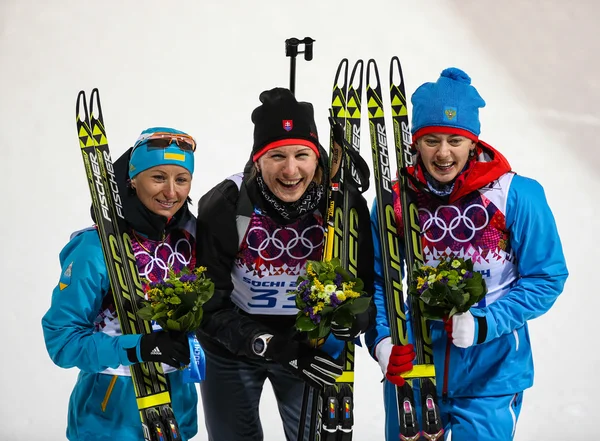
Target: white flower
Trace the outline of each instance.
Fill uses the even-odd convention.
[[[330,294],[325,291],[319,291],[317,294],[317,296],[319,299],[327,301],[330,297]]]
[[[327,284],[329,285],[325,285],[324,290],[326,293],[331,294],[335,292],[337,288],[336,286],[332,284]]]

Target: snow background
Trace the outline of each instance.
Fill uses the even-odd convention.
[[[260,91],[289,84],[289,60],[284,53],[285,38],[310,36],[315,39],[313,62],[298,58],[296,96],[314,104],[322,142],[328,139],[327,111],[335,70],[341,58],[377,60],[382,78],[386,80],[389,60],[394,54],[401,58],[409,96],[424,81],[434,81],[445,66],[464,68],[488,104],[481,114],[483,139],[500,149],[518,172],[542,182],[559,227],[571,274],[564,293],[550,312],[530,325],[536,368],[536,385],[526,392],[516,440],[577,438],[596,430],[599,358],[595,350],[598,332],[594,323],[600,303],[592,278],[597,269],[591,248],[598,226],[599,204],[596,192],[600,159],[595,133],[599,128],[600,71],[597,60],[600,44],[594,30],[600,16],[600,5],[592,0],[568,1],[425,0],[418,2],[396,0],[344,1],[307,0],[302,2],[213,0],[166,2],[162,1],[0,0],[0,159],[5,203],[0,220],[3,312],[0,373],[2,440],[64,440],[68,398],[78,372],[55,367],[46,353],[40,323],[60,274],[58,254],[73,231],[89,225],[89,196],[75,132],[75,100],[80,89],[100,89],[108,136],[114,160],[133,143],[142,129],[158,125],[177,127],[194,135],[199,145],[192,196],[193,201],[224,178],[242,169],[252,144],[251,112],[257,105]],[[364,350],[356,352],[355,439],[374,440],[383,439],[383,410],[379,368]],[[270,386],[266,387],[261,408],[266,441],[284,439]],[[371,165],[367,122],[363,120],[362,152]],[[200,407],[198,441],[207,439]]]

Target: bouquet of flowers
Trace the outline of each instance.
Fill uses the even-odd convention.
[[[487,292],[487,288],[481,274],[473,271],[473,263],[471,259],[455,258],[448,260],[443,260],[435,267],[417,264],[413,272],[413,282],[409,288],[409,294],[416,297],[420,300],[424,317],[432,319],[440,319],[447,320],[456,313],[465,312],[484,297]]]
[[[350,326],[355,315],[365,311],[368,307],[371,300],[363,290],[364,285],[361,279],[354,277],[341,266],[339,259],[333,259],[329,261],[307,261],[306,274],[298,278],[296,290],[291,293],[295,295],[296,306],[299,310],[295,323],[296,329],[307,332],[310,339],[317,339],[325,337],[329,334],[332,321],[344,326]]]
[[[205,276],[206,267],[199,267],[191,271],[185,266],[178,274],[170,267],[167,279],[160,282],[150,282],[147,286],[147,301],[143,302],[145,306],[137,311],[138,316],[145,320],[154,320],[165,330],[185,332],[195,331],[200,325],[203,315],[202,305],[210,299],[214,292],[214,283]]]

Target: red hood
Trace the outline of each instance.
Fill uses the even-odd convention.
[[[506,158],[498,151],[488,144],[480,140],[476,147],[476,157],[470,161],[468,168],[457,177],[453,190],[449,197],[449,202],[453,202],[464,196],[489,184],[506,173],[511,171],[511,167]],[[416,167],[408,167],[408,172],[426,186],[427,184],[420,161]]]

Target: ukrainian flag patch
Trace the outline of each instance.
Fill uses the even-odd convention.
[[[185,154],[181,153],[173,153],[165,151],[164,154],[164,159],[167,160],[174,160],[178,161],[185,162]]]
[[[63,290],[70,285],[71,279],[73,262],[71,262],[62,274],[59,281],[59,288],[61,291]]]

